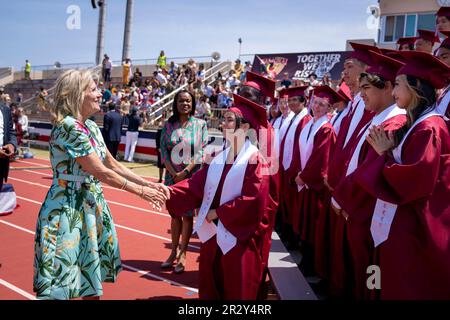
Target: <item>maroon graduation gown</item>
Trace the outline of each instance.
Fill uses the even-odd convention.
[[[345,235],[349,246],[352,264],[353,278],[353,294],[356,299],[364,299],[366,296],[366,291],[367,287],[366,282],[368,277],[367,272],[367,267],[372,264],[373,248],[373,241],[370,232],[371,221],[376,202],[376,198],[362,188],[359,184],[355,182],[354,175],[361,169],[360,165],[366,161],[370,163],[379,156],[367,141],[362,145],[358,160],[358,168],[351,174],[342,179],[333,192],[333,197],[340,206],[349,216],[347,223]],[[406,122],[406,115],[397,115],[383,122],[382,125],[385,131],[395,131],[403,126]],[[360,140],[361,134],[357,140]]]
[[[418,124],[406,139],[402,151],[402,164],[397,163],[389,153],[376,158],[372,163],[365,163],[355,176],[355,181],[371,194],[381,199],[398,205],[388,238],[374,250],[374,263],[380,266],[381,274],[381,288],[378,298],[385,299],[450,299],[450,155],[450,139],[446,125],[441,117],[433,116]]]
[[[345,236],[345,230],[346,226],[345,219],[341,216],[337,216],[329,203],[323,207],[328,208],[328,216],[330,219],[331,246],[330,251],[330,263],[329,267],[330,293],[333,296],[341,296],[347,293],[351,290],[350,276],[352,272],[350,269],[351,264],[348,250],[349,251]],[[333,151],[328,172],[328,183],[334,189],[345,175],[350,160],[357,143],[357,136],[360,131],[373,117],[375,113],[364,110],[363,116],[354,131],[347,144],[344,146],[345,139],[354,113],[350,113],[342,122],[337,141]]]
[[[298,221],[299,209],[297,204],[298,194],[297,185],[294,180],[300,170],[300,152],[299,143],[294,143],[299,140],[300,133],[305,126],[311,119],[311,115],[305,115],[300,121],[295,131],[293,152],[290,167],[285,171],[283,167],[283,157],[286,135],[282,142],[280,149],[280,173],[281,185],[280,200],[283,202],[282,205],[284,215],[283,220],[284,222],[294,226],[294,220]],[[290,124],[295,120],[295,119],[294,117]],[[288,132],[291,127],[286,131]]]
[[[220,220],[228,231],[232,233],[237,239],[237,244],[224,256],[218,245],[216,235],[201,245],[199,263],[199,299],[214,299],[239,300],[256,299],[261,282],[264,269],[267,264],[267,257],[263,257],[267,234],[272,232],[271,224],[268,209],[270,176],[261,174],[262,166],[260,157],[258,154],[256,164],[248,163],[246,170],[241,195],[219,207],[222,188],[227,174],[231,168],[231,164],[226,163],[211,209],[215,209]],[[166,204],[170,212],[175,215],[181,215],[188,208],[192,209],[200,207],[202,202],[208,167],[206,166],[189,179],[182,181],[171,187],[171,198]]]
[[[319,217],[319,213],[322,207],[324,194],[325,190],[324,179],[327,173],[331,147],[335,142],[336,139],[333,127],[328,121],[319,130],[314,137],[313,142],[313,149],[310,157],[304,168],[300,173],[300,177],[307,186],[302,189],[298,194],[296,207],[299,212],[294,218],[298,218],[293,221],[294,232],[300,235],[301,240],[312,246],[315,244],[316,230],[316,221]]]

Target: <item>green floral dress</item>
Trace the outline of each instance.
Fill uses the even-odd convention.
[[[173,123],[167,121],[161,132],[160,146],[162,163],[170,163],[176,172],[180,172],[186,168],[194,158],[198,165],[194,167],[191,173],[187,178],[202,168],[204,157],[204,150],[208,143],[208,131],[206,121],[191,116],[185,126],[181,128],[181,123],[177,121]],[[164,183],[169,186],[175,184],[172,177],[167,169]],[[189,211],[183,214],[186,216],[193,216],[195,211]]]
[[[92,177],[86,177],[83,181],[76,181],[79,176],[88,176],[75,159],[95,152],[102,161],[106,158],[106,147],[100,131],[96,123],[88,119],[84,124],[67,115],[63,121],[52,128],[50,143],[50,155],[53,171],[53,182],[39,213],[35,238],[34,277],[33,289],[39,299],[69,299],[81,297],[102,295],[102,282],[114,282],[122,269],[117,236],[110,210],[105,200],[100,182]]]

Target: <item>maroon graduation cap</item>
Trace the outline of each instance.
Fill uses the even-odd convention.
[[[246,86],[252,87],[260,91],[262,95],[266,97],[270,97],[273,100],[275,93],[276,82],[273,80],[258,74],[248,71],[246,73],[246,82],[243,84]]]
[[[419,35],[416,37],[416,41],[418,39],[423,39],[423,40],[431,42],[432,44],[436,43],[440,43],[440,39],[439,38],[436,34],[435,31],[429,30],[419,29],[418,32]]]
[[[430,83],[435,89],[441,89],[449,83],[450,75],[450,68],[444,63],[434,56],[426,52],[410,51],[402,51],[401,54],[404,58],[403,62],[406,64],[398,70],[397,75],[410,75],[424,80]]]
[[[394,84],[397,73],[405,64],[400,61],[396,60],[388,56],[383,55],[375,52],[371,52],[372,59],[372,63],[368,68],[366,72],[372,74],[376,75]]]
[[[330,87],[326,85],[322,85],[324,86],[320,86],[314,87],[313,96],[323,98],[328,98],[330,104],[334,104],[341,101],[345,102],[346,99]]]

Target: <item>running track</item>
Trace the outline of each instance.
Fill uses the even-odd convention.
[[[170,217],[166,211],[154,211],[149,204],[136,196],[104,185],[104,193],[111,210],[116,227],[124,270],[119,274],[117,283],[103,283],[104,293],[101,299],[198,299],[198,259],[200,242],[195,236],[191,239],[185,272],[180,275],[173,274],[171,270],[162,270],[159,265],[170,255]],[[32,290],[33,273],[34,233],[39,210],[51,183],[52,177],[49,160],[35,158],[15,161],[11,164],[12,168],[8,182],[14,186],[19,206],[12,215],[0,217],[0,296],[0,300],[34,300],[35,296]]]

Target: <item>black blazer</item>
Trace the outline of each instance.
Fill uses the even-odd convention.
[[[13,145],[16,150],[17,148],[17,140],[15,131],[13,128],[13,121],[10,109],[6,106],[0,103],[0,111],[3,116],[3,141],[0,141],[2,147],[3,146],[9,144]],[[4,180],[6,183],[7,179],[9,170],[9,159],[5,158],[0,158],[0,190]]]
[[[122,127],[122,121],[123,123],[122,117],[119,112],[113,111],[109,111],[104,115],[103,132],[104,137],[105,141],[120,141],[121,139]]]

